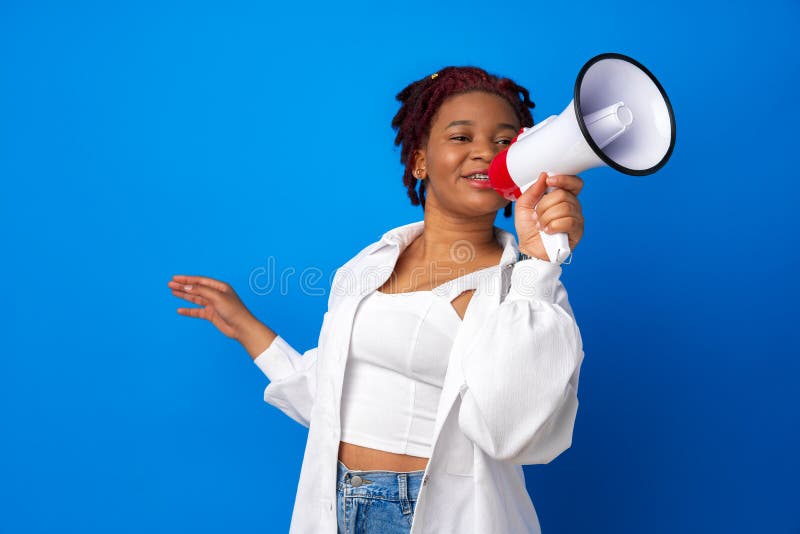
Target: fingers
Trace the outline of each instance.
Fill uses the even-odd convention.
[[[213,300],[218,296],[220,292],[225,292],[227,284],[221,283],[211,279],[202,279],[206,281],[200,282],[200,277],[181,277],[185,282],[169,281],[168,286],[174,291],[179,291],[188,295],[198,295],[208,300]],[[211,280],[215,284],[209,285],[206,280]]]
[[[580,193],[584,185],[584,181],[580,177],[572,175],[555,175],[547,178],[547,187],[557,187],[565,190],[576,196]]]
[[[204,308],[178,308],[177,313],[184,316],[203,319],[208,319],[208,314]]]
[[[206,306],[210,304],[208,300],[199,295],[192,294],[188,292],[172,288],[172,294],[177,297],[188,301],[201,306]]]
[[[183,275],[173,275],[173,281],[185,285],[201,285],[215,289],[215,290],[224,292],[229,288],[228,284],[211,278],[199,276]]]
[[[562,202],[543,210],[537,207],[537,211],[542,213],[538,215],[538,219],[543,228],[544,228],[553,221],[563,217],[569,217],[571,216],[576,217],[581,214],[574,207],[574,206],[566,202]]]
[[[179,308],[176,310],[178,314],[190,317],[211,320],[212,316],[212,311],[206,307],[211,304],[208,300],[198,295],[190,294],[186,292],[173,289],[172,294],[177,297],[184,299],[200,306],[199,308]]]
[[[555,219],[542,226],[542,231],[548,234],[565,233],[570,234],[582,227],[582,217],[576,216],[566,216]]]
[[[172,290],[172,294],[177,297],[202,307],[196,308],[178,308],[177,313],[184,316],[210,320],[212,316],[212,311],[208,308],[212,303],[207,295],[218,290],[196,284],[180,283],[173,281],[169,281],[168,285]],[[188,283],[188,278],[199,278],[197,277],[179,277]]]
[[[536,211],[541,218],[548,210],[557,205],[564,203],[572,205],[575,213],[582,213],[582,208],[580,203],[574,195],[568,191],[563,189],[557,189],[544,195],[543,196],[536,205]]]
[[[526,208],[530,209],[542,202],[541,197],[547,198],[560,190],[567,192],[576,197],[580,193],[584,186],[584,182],[580,177],[572,175],[556,175],[548,177],[547,173],[541,172],[535,183],[531,186],[517,199],[516,204],[518,208]],[[559,188],[545,196],[544,194],[547,187],[554,187]],[[556,197],[548,202],[553,203],[564,199],[561,197]]]
[[[546,182],[547,173],[542,172],[537,179],[537,181],[524,192],[516,201],[515,209],[532,209],[537,205],[548,186]]]
[[[540,226],[547,234],[554,233],[563,232],[565,225],[571,230],[573,222],[583,225],[583,214],[580,204],[575,197],[565,191],[556,190],[544,196],[536,207],[535,212]],[[565,200],[558,200],[562,198]]]

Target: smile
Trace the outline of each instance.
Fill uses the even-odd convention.
[[[468,185],[474,189],[487,190],[492,190],[493,188],[488,175],[488,171],[481,171],[462,177]]]

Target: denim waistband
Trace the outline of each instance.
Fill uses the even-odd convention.
[[[352,470],[338,460],[337,475],[337,490],[346,492],[348,496],[360,496],[393,500],[401,500],[405,499],[416,500],[422,483],[424,470],[405,472],[400,472],[384,470]]]

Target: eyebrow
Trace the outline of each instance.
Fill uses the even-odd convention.
[[[447,125],[446,129],[456,126],[464,125],[471,126],[474,124],[473,121],[467,120],[456,120]],[[510,129],[516,131],[517,129],[515,126],[507,123],[498,123],[498,129]]]

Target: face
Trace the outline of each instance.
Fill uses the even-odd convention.
[[[426,187],[426,209],[441,209],[457,216],[473,216],[494,214],[509,202],[489,187],[488,180],[482,181],[476,178],[487,178],[489,165],[496,154],[508,147],[511,141],[518,133],[520,125],[513,108],[500,96],[483,92],[471,92],[450,97],[441,106],[432,121],[429,138],[424,149],[418,151],[415,169],[424,169],[428,177]]]

